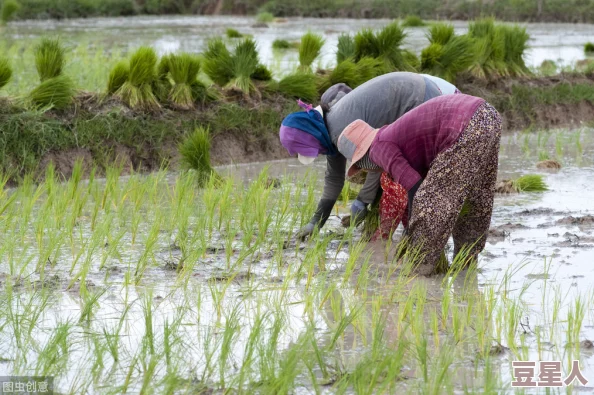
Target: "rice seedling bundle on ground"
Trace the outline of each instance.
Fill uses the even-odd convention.
[[[589,42],[585,44],[584,49],[585,53],[590,55],[594,54],[594,43],[590,42]]]
[[[197,174],[197,179],[202,186],[212,175],[216,174],[211,166],[210,155],[211,138],[208,128],[199,127],[192,133],[180,144],[179,149],[181,156],[182,165],[187,169],[194,170]]]
[[[396,21],[388,25],[376,33],[369,29],[365,29],[357,33],[354,38],[355,48],[355,62],[363,58],[368,57],[379,59],[383,61],[390,67],[391,71],[414,71],[414,67],[410,61],[412,57],[408,54],[401,47],[406,36],[402,28]]]
[[[130,58],[128,78],[117,91],[116,95],[120,97],[129,107],[141,109],[152,110],[160,108],[159,103],[153,91],[153,86],[156,80],[157,74],[156,70],[157,64],[157,56],[154,50],[149,47],[140,47]]]
[[[128,79],[130,70],[128,61],[119,61],[114,67],[111,71],[109,75],[108,80],[107,90],[108,94],[115,94],[122,86]]]
[[[265,81],[271,79],[271,74],[267,68],[260,63],[255,41],[250,38],[246,38],[235,46],[233,55],[219,38],[210,41],[204,55],[204,60],[203,67],[205,72],[213,82],[222,87],[233,90],[238,90],[247,96],[252,92],[259,93],[252,79],[263,80]]]
[[[309,32],[302,36],[301,41],[299,48],[299,57],[300,69],[303,71],[311,71],[311,67],[316,58],[320,55],[321,49],[325,41],[321,35],[316,34]]]
[[[196,101],[206,101],[208,98],[207,88],[204,83],[198,80],[198,76],[200,69],[200,62],[197,57],[187,53],[171,54],[162,58],[159,69],[159,76],[158,80],[165,89],[169,84],[169,90],[167,93],[167,97],[170,103],[176,108],[187,110],[193,108]],[[169,79],[174,83],[168,83]]]
[[[428,37],[430,45],[424,49],[421,54],[421,63],[420,67],[423,72],[443,78],[449,81],[454,82],[458,74],[468,70],[475,60],[474,45],[473,41],[467,36],[456,36],[452,25],[439,23],[431,26],[428,33]]]
[[[493,18],[485,18],[469,24],[469,31],[468,35],[473,39],[474,43],[476,56],[474,64],[471,67],[471,72],[478,77],[491,79],[509,75],[520,76],[530,74],[523,60],[523,55],[527,47],[529,36],[524,28],[516,26],[496,25]]]
[[[336,59],[338,64],[348,59],[354,59],[356,54],[355,44],[354,40],[352,36],[348,34],[342,34],[338,37],[337,52]]]
[[[65,64],[65,51],[58,39],[44,38],[35,48],[34,52],[36,68],[40,79],[42,82],[50,78],[53,78],[61,75]]]
[[[288,40],[280,39],[275,39],[272,44],[272,48],[277,50],[294,49],[298,49],[301,43],[297,42],[289,42]]]
[[[404,20],[402,24],[403,27],[421,27],[426,25],[424,21],[418,16],[414,15],[408,15]]]
[[[346,60],[338,64],[330,73],[326,78],[322,78],[317,89],[321,92],[323,92],[331,86],[338,83],[344,83],[353,89],[373,78],[386,73],[389,72],[384,62],[378,59],[365,57],[356,63],[351,60]]]
[[[528,47],[528,42],[530,38],[529,34],[526,32],[526,28],[518,26],[501,25],[496,26],[504,37],[505,47],[505,58],[506,70],[509,75],[516,76],[525,76],[530,74],[530,72],[524,61],[523,56]]]
[[[12,20],[17,11],[22,7],[16,0],[4,0],[0,9],[0,23],[5,24],[11,20]]]
[[[12,76],[12,70],[7,59],[5,58],[0,58],[0,89],[6,85],[10,80]]]
[[[318,80],[314,74],[310,73],[297,72],[282,78],[278,83],[270,85],[286,97],[291,97],[301,99],[308,102],[313,102],[319,97],[316,84]]]
[[[542,192],[548,190],[548,188],[544,180],[543,176],[539,175],[529,174],[531,175],[526,175],[514,180],[504,180],[497,183],[496,188],[496,193],[502,193],[507,194],[512,193],[535,192]]]
[[[238,30],[231,28],[227,28],[226,33],[227,37],[230,38],[241,38],[244,36]]]
[[[260,12],[256,17],[257,22],[262,23],[270,23],[274,21],[275,19],[274,15],[272,13],[268,12]]]
[[[70,78],[62,74],[65,63],[65,52],[59,40],[55,39],[43,39],[35,49],[35,63],[41,84],[30,92],[28,98],[31,105],[38,109],[51,109],[49,108],[63,109],[70,105],[75,93],[74,85]]]

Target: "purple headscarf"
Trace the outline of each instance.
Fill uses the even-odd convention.
[[[283,125],[280,129],[280,138],[282,145],[286,148],[290,155],[300,154],[309,157],[315,157],[326,152],[327,151],[322,145],[317,138],[310,134],[305,133],[301,130]]]

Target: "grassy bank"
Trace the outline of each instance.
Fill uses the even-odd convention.
[[[56,18],[71,18],[101,16],[124,16],[142,14],[234,14],[247,15],[267,12],[277,17],[294,16],[321,17],[378,18],[401,18],[418,16],[424,19],[471,19],[485,15],[493,15],[499,19],[511,21],[573,22],[594,22],[594,3],[578,0],[500,0],[493,2],[480,2],[469,0],[457,0],[445,2],[434,0],[377,0],[353,1],[335,0],[319,3],[301,0],[297,1],[279,0],[250,0],[246,1],[224,0],[215,2],[203,0],[74,0],[67,1],[55,0],[18,0],[21,7],[16,9],[13,17],[23,19]],[[13,0],[3,0],[8,3]]]
[[[95,164],[101,171],[118,161],[125,170],[154,171],[165,165],[175,169],[179,163],[178,145],[199,126],[208,127],[212,137],[211,156],[214,164],[224,164],[284,158],[287,154],[280,144],[277,133],[284,116],[298,108],[293,100],[279,95],[266,96],[258,103],[218,102],[204,105],[195,111],[178,111],[166,108],[154,113],[134,112],[116,99],[103,100],[97,95],[77,96],[72,110],[40,112],[25,110],[4,100],[0,106],[0,172],[11,175],[11,181],[17,181],[27,174],[42,176],[48,163],[53,161],[59,174],[70,177],[76,158],[83,160],[84,169],[88,172]],[[507,129],[517,130],[532,127],[576,126],[581,123],[594,121],[594,78],[575,75],[564,75],[552,78],[539,78],[516,80],[487,84],[475,79],[460,81],[459,85],[463,92],[483,97],[495,105],[502,115]]]

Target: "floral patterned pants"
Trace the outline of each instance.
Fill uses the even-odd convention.
[[[497,176],[499,147],[502,125],[500,115],[490,104],[484,103],[476,111],[465,130],[453,145],[438,155],[431,165],[429,172],[415,195],[409,231],[412,247],[420,249],[422,260],[421,265],[435,266],[451,233],[454,240],[454,257],[465,246],[471,247],[469,258],[475,258],[484,248],[492,214],[495,187]],[[469,210],[464,216],[458,216],[465,199],[469,205]]]

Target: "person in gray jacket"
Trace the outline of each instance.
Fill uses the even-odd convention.
[[[322,107],[314,108],[310,105],[300,104],[307,111],[289,114],[282,123],[280,134],[281,142],[291,155],[297,155],[302,163],[309,164],[320,154],[326,155],[327,161],[324,189],[316,211],[308,224],[299,231],[297,236],[303,239],[324,225],[331,213],[332,209],[344,186],[347,159],[337,151],[336,146],[338,138],[347,125],[356,120],[363,120],[375,129],[392,123],[412,109],[433,98],[441,95],[440,89],[431,79],[419,74],[407,72],[394,72],[371,79],[350,92],[346,85],[340,84],[334,86],[322,96]],[[351,207],[351,220],[358,224],[367,214],[367,205],[371,204],[381,192],[380,183],[381,173],[369,172],[364,184]]]

